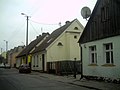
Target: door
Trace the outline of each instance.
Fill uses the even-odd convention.
[[[46,55],[42,54],[42,69],[44,72],[45,60],[45,56]]]

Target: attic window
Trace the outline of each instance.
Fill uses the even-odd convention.
[[[101,21],[103,22],[109,19],[109,8],[107,7],[102,7],[101,10]]]
[[[75,34],[74,38],[77,39],[77,36]]]
[[[60,42],[56,45],[58,46],[62,46],[64,45]]]
[[[78,30],[78,27],[75,27],[74,30]]]
[[[110,0],[104,0],[104,2],[106,5],[110,3]]]

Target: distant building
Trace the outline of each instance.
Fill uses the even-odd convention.
[[[16,57],[24,48],[26,46],[17,46],[19,47],[14,47],[14,49],[10,49],[12,50],[8,51],[8,55],[7,53],[8,57],[8,64],[12,67],[16,67],[17,60]]]
[[[105,79],[111,81],[119,79],[120,82],[120,0],[97,0],[97,2],[95,6],[91,16],[84,30],[82,35],[79,40],[80,46],[82,49],[82,56],[83,72],[83,76],[90,79],[100,79],[104,80]]]
[[[3,58],[2,63],[6,63],[7,62],[6,57],[6,52],[2,52],[1,55],[4,59]]]
[[[0,64],[4,63],[4,56],[3,58],[0,54]]]

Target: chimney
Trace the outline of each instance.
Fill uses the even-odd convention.
[[[71,22],[69,21],[64,22],[67,24],[68,24]]]
[[[42,33],[42,35],[45,35],[47,33]]]
[[[36,37],[37,40],[41,35],[37,36]]]

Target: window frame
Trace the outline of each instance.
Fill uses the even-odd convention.
[[[105,6],[101,8],[101,22],[104,22],[108,20],[109,18],[109,7]]]
[[[113,43],[106,43],[106,44],[103,44],[103,47],[104,47],[104,60],[105,60],[105,64],[114,64],[114,58],[113,58]],[[109,61],[107,59],[109,59]],[[107,56],[107,55],[109,55]],[[109,46],[108,45],[109,45]],[[108,47],[107,46],[108,46]]]
[[[96,45],[93,45],[93,46],[89,46],[89,62],[90,62],[90,64],[97,64],[97,48],[96,48]],[[92,50],[92,48],[95,48]],[[92,57],[92,55],[94,56]],[[94,59],[93,59],[94,58]]]
[[[38,67],[39,63],[39,56],[37,54],[37,63],[36,67]]]
[[[79,30],[79,28],[78,27],[74,27],[74,30]]]

